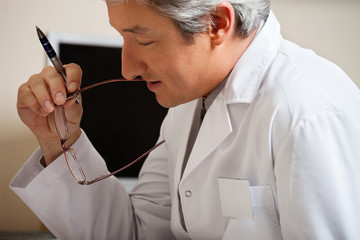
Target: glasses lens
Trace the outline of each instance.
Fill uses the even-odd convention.
[[[70,148],[65,152],[64,152],[67,165],[71,173],[77,182],[82,182],[86,181],[86,178],[84,173],[77,158],[76,157],[74,149]]]
[[[54,120],[56,129],[58,134],[61,139],[62,140],[66,140],[69,138],[68,135],[68,128],[66,120],[65,113],[63,106],[55,106],[54,111]]]

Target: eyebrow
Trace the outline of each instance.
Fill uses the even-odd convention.
[[[136,25],[130,28],[126,28],[121,30],[124,32],[128,32],[138,34],[144,34],[148,32],[149,30],[148,28],[140,26],[141,25]]]

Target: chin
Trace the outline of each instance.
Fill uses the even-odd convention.
[[[187,99],[183,99],[165,98],[161,98],[160,96],[156,95],[157,102],[163,107],[166,108],[172,108],[180,105],[183,104],[187,103],[196,99],[198,98]]]
[[[180,104],[171,104],[167,102],[160,101],[156,101],[163,107],[166,108],[170,108],[178,106]]]
[[[181,104],[182,104],[182,102],[178,102],[173,99],[169,99],[161,98],[160,96],[156,95],[156,99],[159,104],[163,107],[166,108],[170,108],[175,107]]]

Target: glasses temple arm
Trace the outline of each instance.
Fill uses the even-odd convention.
[[[67,99],[65,100],[69,100],[77,96],[82,92],[95,87],[98,86],[109,83],[118,82],[134,82],[145,81],[142,79],[133,79],[129,80],[125,79],[110,79],[112,80],[107,80],[92,84],[82,88],[78,90],[67,95]]]
[[[114,175],[122,171],[131,166],[139,161],[147,155],[158,147],[166,141],[164,140],[162,140],[146,152],[144,153],[136,159],[130,163],[119,169],[106,175],[102,176],[99,177],[93,180],[83,182],[79,182],[79,184],[87,185],[92,184]]]

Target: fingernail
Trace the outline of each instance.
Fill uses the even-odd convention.
[[[71,82],[69,86],[69,91],[73,92],[73,91],[77,90],[77,84],[75,82]]]
[[[56,94],[55,98],[57,102],[57,103],[61,103],[65,102],[65,97],[63,93],[60,92]]]
[[[45,112],[52,112],[53,111],[53,107],[52,103],[48,100],[46,102],[45,100],[44,107]]]

